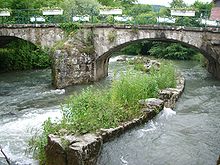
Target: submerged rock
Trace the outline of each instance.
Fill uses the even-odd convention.
[[[160,68],[161,63],[155,60],[149,60],[148,62],[144,64],[144,69],[145,67],[146,72],[150,71],[152,68],[156,70],[159,70]]]
[[[124,55],[120,56],[119,55],[116,61],[124,62],[127,61],[127,57]]]

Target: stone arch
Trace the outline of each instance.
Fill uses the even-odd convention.
[[[28,41],[36,45],[43,47],[51,47],[58,41],[62,40],[64,37],[64,31],[60,28],[54,25],[45,25],[41,24],[37,25],[32,24],[34,25],[4,25],[0,26],[0,36],[7,36],[20,38],[24,40]]]
[[[220,77],[219,72],[215,72],[216,68],[220,66],[216,61],[218,61],[216,57],[216,53],[210,41],[207,41],[207,33],[199,31],[186,31],[174,29],[163,29],[165,30],[157,29],[141,29],[134,33],[131,29],[117,29],[115,39],[112,43],[106,39],[110,33],[115,30],[113,27],[101,32],[102,37],[98,36],[96,40],[99,46],[97,53],[95,74],[96,80],[100,79],[108,75],[108,61],[112,53],[130,44],[146,40],[150,40],[170,42],[175,42],[180,43],[188,47],[195,49],[203,54],[208,60],[212,67],[208,66],[208,71],[212,73],[215,77]]]
[[[38,45],[34,45],[36,44],[32,42],[19,37],[13,36],[0,36],[0,48],[6,47],[4,46],[6,45],[12,41],[15,40],[19,40],[17,39],[25,41],[32,44],[33,45],[37,46]]]

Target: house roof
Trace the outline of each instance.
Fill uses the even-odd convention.
[[[212,7],[210,18],[210,20],[220,20],[220,7],[214,7],[213,9]]]

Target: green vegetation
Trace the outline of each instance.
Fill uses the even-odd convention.
[[[157,97],[159,90],[164,88],[176,86],[176,77],[174,68],[172,64],[163,62],[159,71],[153,70],[148,74],[143,73],[138,71],[130,70],[125,73],[121,73],[119,79],[114,79],[111,85],[111,89],[102,89],[96,90],[92,88],[88,88],[84,90],[79,94],[75,94],[70,97],[62,107],[63,117],[61,121],[54,123],[49,119],[44,123],[43,128],[43,134],[32,139],[31,144],[35,149],[37,157],[42,163],[44,160],[44,147],[47,143],[47,138],[48,134],[56,134],[60,135],[67,134],[83,134],[89,132],[95,132],[102,128],[109,128],[118,126],[121,123],[132,119],[141,115],[140,108],[138,102],[140,99],[144,99],[153,97]]]
[[[40,9],[47,8],[61,8],[65,11],[63,16],[45,16],[47,22],[72,22],[72,16],[82,16],[89,15],[93,17],[91,18],[94,22],[98,22],[102,21],[102,18],[109,23],[113,23],[112,16],[99,16],[99,8],[119,8],[123,9],[123,15],[128,16],[132,16],[135,20],[122,23],[145,24],[155,24],[158,16],[162,17],[166,17],[170,16],[170,9],[163,6],[153,6],[145,4],[134,3],[138,0],[79,0],[47,0],[49,1],[41,0],[36,0],[32,2],[29,0],[1,0],[0,8],[4,9],[5,8],[12,9],[12,15],[15,19],[10,19],[10,17],[4,19],[8,23],[22,23],[22,19],[30,23],[30,16],[39,16],[43,14]],[[175,17],[177,21],[174,25],[182,25],[193,26],[198,24],[197,20],[202,17],[204,18],[208,18],[213,4],[211,3],[204,3],[199,1],[195,1],[195,3],[189,6],[186,5],[183,0],[173,0],[170,4],[171,8],[175,8],[177,9],[181,8],[188,9],[190,8],[196,11],[196,17]],[[39,10],[31,10],[27,12],[24,10],[20,10],[21,9],[39,9]],[[17,19],[14,17],[18,17],[18,16],[22,18]],[[115,23],[121,23],[116,21]],[[20,9],[18,10],[13,10],[15,9]]]
[[[119,54],[124,54],[135,55],[139,55],[137,54],[152,56],[158,58],[168,59],[175,60],[194,60],[196,59],[194,56],[198,55],[198,52],[195,50],[191,48],[186,47],[178,43],[172,43],[149,41],[145,41],[140,43],[135,43],[128,46],[122,49]]]
[[[76,33],[78,30],[79,28],[80,30],[80,24],[78,23],[69,22],[65,23],[61,23],[60,25],[60,28],[64,30],[67,34],[68,35],[72,33]]]
[[[134,69],[138,71],[149,72],[150,72],[150,75],[157,75],[154,78],[157,83],[159,89],[164,89],[168,87],[175,87],[176,85],[176,76],[175,71],[173,68],[173,67],[172,63],[164,62],[166,61],[161,60],[162,63],[161,66],[157,66],[159,63],[153,65],[152,63],[151,66],[152,64],[151,68],[147,70],[145,66],[144,65],[148,64],[150,61],[151,60],[147,58],[142,56],[142,58],[140,55],[140,57],[132,59],[133,60],[128,61],[128,64],[134,65]]]
[[[187,48],[181,45],[182,44],[174,43],[168,43],[154,42],[153,45],[149,51],[149,54],[157,58],[173,59],[182,60],[188,60],[192,59],[193,55],[197,54],[196,53],[193,49]]]
[[[156,97],[159,89],[175,86],[175,73],[172,65],[163,63],[159,72],[153,69],[147,75],[137,71],[130,71],[125,74],[121,73],[121,78],[113,81],[111,89],[107,90],[95,90],[90,88],[85,90],[80,95],[74,95],[67,100],[67,105],[63,107],[63,119],[58,123],[52,123],[49,118],[43,125],[43,134],[35,137],[38,139],[33,139],[32,144],[36,150],[37,154],[37,158],[41,160],[41,164],[43,164],[44,156],[44,147],[47,142],[47,135],[51,133],[58,134],[62,134],[61,129],[66,130],[66,133],[78,133],[80,134],[92,131],[96,131],[100,128],[107,128],[116,126],[122,122],[140,115],[139,107],[137,103],[139,99],[151,97]],[[40,9],[46,7],[56,7],[64,9],[64,16],[45,16],[46,21],[63,22],[67,21],[72,22],[72,16],[78,16],[90,15],[95,23],[99,23],[103,20],[107,20],[107,23],[121,23],[112,21],[114,16],[99,16],[99,8],[105,6],[123,9],[123,15],[135,18],[128,22],[134,24],[133,33],[139,32],[135,25],[140,24],[155,24],[157,16],[164,17],[170,17],[170,9],[165,7],[160,7],[156,10],[151,5],[135,4],[136,0],[46,0],[37,0],[33,1],[27,0],[0,0],[0,8],[8,8],[12,13],[13,18],[9,17],[5,18],[0,18],[0,21],[10,23],[25,23],[20,20],[15,18],[25,19],[30,23],[30,16],[42,16]],[[0,49],[0,69],[5,71],[44,68],[50,66],[50,59],[47,53],[36,47],[23,41],[12,42],[5,47]],[[127,54],[142,54],[154,56],[159,58],[178,59],[185,60],[192,59],[196,52],[181,45],[176,43],[166,43],[146,41],[139,44],[131,45],[121,51]],[[212,3],[204,3],[197,1],[191,6],[187,6],[183,0],[174,0],[170,3],[171,8],[182,8],[191,7],[195,9],[196,13],[196,17],[176,17],[176,23],[171,25],[182,25],[193,26],[199,24],[195,20],[201,17],[205,18],[209,16],[212,5]],[[94,50],[91,38],[89,35],[85,42],[85,46],[79,51],[91,54]],[[59,24],[69,34],[79,29],[78,24],[70,23]],[[117,33],[113,31],[108,34],[108,41],[113,42],[116,37]],[[54,48],[62,48],[67,38],[57,43]],[[143,63],[137,63],[134,68],[138,70],[143,70]],[[28,13],[24,10],[14,10],[16,9],[39,9],[31,11]],[[127,22],[121,22],[124,24]]]
[[[117,34],[116,30],[113,30],[109,32],[107,38],[108,36],[108,41],[111,43],[115,41],[117,36]]]
[[[37,47],[32,44],[22,40],[19,39],[17,40],[12,41],[3,48],[0,48],[0,68],[1,72],[11,71],[16,70],[20,70],[39,69],[46,68],[50,67],[51,63],[49,55],[48,50],[45,49],[43,50]]]

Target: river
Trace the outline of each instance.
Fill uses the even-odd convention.
[[[220,82],[214,79],[202,68],[196,62],[190,62],[185,61],[181,62],[175,62],[176,66],[179,68],[186,79],[186,88],[174,111],[164,111],[153,120],[143,126],[137,128],[125,134],[111,142],[105,144],[98,164],[101,165],[157,165],[168,164],[182,165],[186,164],[199,165],[211,165],[215,163],[220,153],[220,113],[219,109],[220,105]],[[60,105],[72,92],[77,92],[89,85],[71,87],[59,90],[54,90],[51,85],[51,81],[50,70],[40,70],[34,71],[17,72],[0,74],[0,144],[6,154],[15,165],[22,165],[39,164],[32,158],[32,154],[27,152],[28,139],[36,133],[40,132],[41,125],[49,116],[54,120],[61,118]],[[109,76],[100,82],[92,85],[99,86],[109,84],[116,68],[124,69],[124,64],[116,62],[114,57],[109,64]],[[0,152],[0,165],[6,164],[6,161]]]

